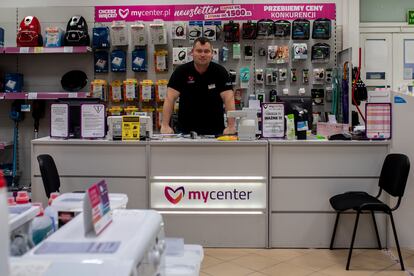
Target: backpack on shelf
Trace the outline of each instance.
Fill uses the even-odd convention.
[[[39,20],[34,16],[26,16],[20,23],[16,39],[16,43],[18,47],[32,47],[43,46],[43,41],[41,33],[41,28]]]
[[[71,17],[71,18],[68,22],[64,39],[64,45],[67,46],[89,46],[90,44],[90,38],[88,32],[88,27],[85,18],[79,15],[75,15]]]

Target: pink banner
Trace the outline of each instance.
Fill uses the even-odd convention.
[[[328,3],[316,4],[248,4],[216,5],[154,5],[132,6],[95,6],[95,22],[107,22],[123,20],[130,22],[137,21],[152,21],[156,19],[161,19],[165,21],[213,20],[258,20],[263,19],[282,20],[293,20],[298,18],[302,18],[312,20],[319,18],[327,18],[332,20],[336,20],[336,9],[334,3]]]

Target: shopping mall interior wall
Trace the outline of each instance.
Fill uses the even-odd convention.
[[[5,37],[6,46],[15,46],[15,37],[17,25],[26,15],[34,15],[41,18],[42,28],[53,25],[61,27],[65,29],[67,22],[72,15],[81,14],[86,18],[90,31],[93,27],[94,5],[109,5],[114,4],[118,5],[173,4],[194,4],[194,2],[181,0],[171,1],[159,1],[155,3],[147,0],[141,1],[125,1],[119,2],[105,0],[87,1],[82,0],[67,1],[22,0],[18,1],[0,1],[0,25],[6,30]],[[89,54],[83,55],[41,55],[37,56],[31,55],[11,55],[3,56],[0,60],[0,72],[20,72],[24,74],[25,84],[31,91],[62,91],[60,84],[60,78],[67,71],[81,68],[93,80],[93,56]],[[20,134],[19,140],[20,152],[20,169],[22,173],[20,185],[30,185],[30,141],[33,137],[33,121],[31,113],[27,113],[24,120],[19,124]],[[11,101],[0,101],[0,140],[12,141],[13,135],[13,123],[9,118],[8,114],[10,110]],[[319,3],[336,3],[337,17],[337,36],[342,37],[343,8],[346,4],[339,0],[320,0]],[[40,130],[39,137],[47,136],[49,132],[49,122],[48,111],[45,116],[40,122]],[[241,0],[230,0],[220,2],[221,4],[232,3],[267,3],[267,1]],[[0,160],[10,158],[10,152],[1,152]],[[217,1],[199,1],[203,4],[217,3]],[[290,3],[308,3],[308,1],[296,1]],[[287,3],[279,0],[271,3]],[[89,86],[83,89],[88,90]]]
[[[411,0],[395,0],[391,1],[387,0],[360,0],[360,22],[407,22],[406,18],[408,9],[414,9],[414,2]]]

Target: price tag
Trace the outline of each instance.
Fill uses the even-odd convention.
[[[38,97],[37,93],[28,93],[27,98],[30,99],[37,99],[37,95]]]
[[[64,46],[63,51],[64,49],[64,53],[73,53],[73,46]]]
[[[22,53],[29,53],[29,47],[20,47],[19,52]]]
[[[43,53],[43,47],[35,47],[34,49],[34,53]]]
[[[73,92],[69,93],[68,94],[68,98],[77,98],[78,94],[79,93]]]
[[[120,20],[118,21],[113,21],[113,25],[117,27],[122,27],[126,25],[124,24],[126,24],[124,20]]]

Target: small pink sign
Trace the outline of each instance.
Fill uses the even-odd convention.
[[[319,18],[327,18],[332,20],[336,20],[336,8],[335,3],[314,3],[310,4],[252,4],[212,5],[208,4],[194,5],[153,5],[131,6],[95,6],[95,22],[109,22],[123,20],[130,22],[137,21],[152,21],[156,19],[167,21],[211,20],[258,20],[262,19],[283,20],[293,20],[298,18],[302,18],[312,20]]]

